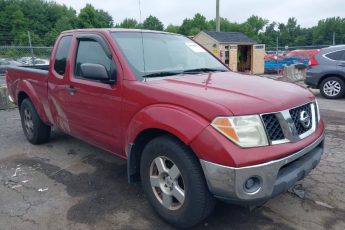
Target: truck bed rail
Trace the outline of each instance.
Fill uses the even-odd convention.
[[[23,71],[28,72],[35,73],[43,75],[48,75],[48,73],[49,65],[42,65],[38,66],[11,66],[7,68],[16,71]]]

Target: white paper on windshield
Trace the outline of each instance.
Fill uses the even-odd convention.
[[[194,52],[199,53],[206,52],[202,47],[195,43],[189,42],[187,42],[185,43],[187,47],[188,47]]]

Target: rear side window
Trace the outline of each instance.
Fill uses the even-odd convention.
[[[109,58],[102,47],[97,41],[89,40],[83,41],[85,40],[81,40],[79,43],[77,53],[75,67],[74,73],[76,77],[81,77],[81,64],[85,63],[98,64],[103,65],[109,74],[114,67],[114,65],[115,65],[111,58]]]
[[[72,36],[63,36],[60,41],[57,49],[57,53],[55,59],[54,69],[58,74],[63,75],[64,75],[66,66],[66,63],[68,52],[70,48]]]
[[[339,51],[334,52],[324,55],[328,58],[332,60],[338,61],[341,60],[345,60],[345,50],[341,50]]]

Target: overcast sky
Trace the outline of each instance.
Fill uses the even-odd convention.
[[[252,15],[258,15],[271,21],[282,22],[286,22],[289,17],[295,17],[300,25],[304,27],[310,27],[316,25],[319,19],[324,19],[328,17],[339,16],[345,18],[345,7],[344,0],[253,0],[220,0],[221,6],[221,16],[227,18],[233,22],[242,22]],[[215,6],[216,0],[141,0],[142,16],[143,20],[150,15],[157,16],[166,26],[171,23],[174,24],[181,24],[186,17],[191,17],[196,13],[201,13],[208,19],[215,18]],[[115,24],[120,22],[125,18],[136,18],[139,22],[139,0],[111,0],[107,1],[99,0],[55,0],[55,1],[72,7],[78,11],[85,6],[86,3],[90,3],[97,8],[107,11],[113,18]]]

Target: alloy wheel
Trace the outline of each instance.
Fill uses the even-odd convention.
[[[158,201],[166,208],[170,210],[176,210],[182,207],[184,203],[185,199],[185,187],[183,179],[179,169],[175,163],[171,160],[169,158],[160,156],[154,159],[151,164],[150,169],[150,183],[153,191]]]
[[[26,132],[29,138],[32,138],[34,133],[34,125],[31,112],[26,108],[23,111],[24,120],[24,124]]]
[[[325,83],[323,87],[323,91],[326,95],[330,97],[334,97],[338,95],[341,91],[341,85],[338,81],[332,80],[330,80]]]

